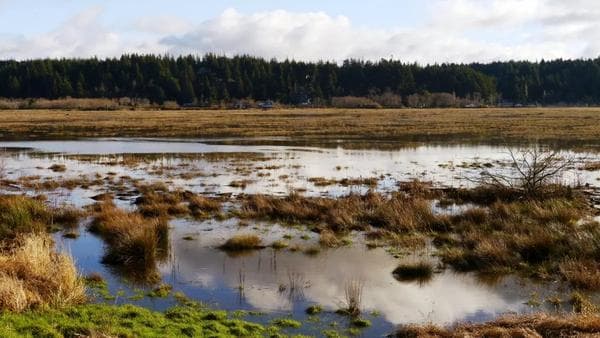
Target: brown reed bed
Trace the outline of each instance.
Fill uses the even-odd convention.
[[[18,236],[8,248],[3,249],[0,253],[0,309],[17,312],[33,309],[44,308],[64,308],[83,303],[86,299],[84,283],[77,272],[72,258],[68,255],[55,252],[52,240],[47,234],[38,233]]]

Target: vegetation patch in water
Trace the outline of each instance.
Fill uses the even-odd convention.
[[[400,281],[426,281],[430,280],[433,276],[433,267],[431,263],[424,261],[419,261],[419,262],[400,264],[392,273],[395,278]]]
[[[227,251],[242,251],[260,249],[264,248],[262,241],[259,236],[252,234],[239,234],[241,235],[236,235],[228,239],[225,243],[220,246],[220,249]]]
[[[131,305],[114,306],[101,304],[90,304],[72,307],[64,310],[30,311],[19,314],[7,312],[0,315],[0,325],[3,335],[15,337],[28,336],[68,337],[81,336],[155,337],[202,337],[206,336],[233,337],[245,336],[250,337],[261,337],[276,334],[279,330],[275,327],[267,327],[238,319],[229,319],[227,315],[212,316],[214,312],[197,305],[178,306],[163,312],[157,312]]]

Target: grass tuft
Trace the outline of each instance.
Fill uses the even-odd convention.
[[[429,281],[433,277],[434,269],[431,263],[424,261],[419,261],[419,262],[400,264],[392,273],[395,278],[400,281]]]
[[[220,249],[227,251],[242,251],[259,249],[263,248],[262,244],[262,240],[257,235],[251,234],[240,234],[232,237],[228,239],[225,243],[220,246]]]
[[[68,255],[55,253],[52,240],[47,234],[32,234],[17,238],[15,246],[0,255],[0,309],[18,312],[39,308],[63,308],[85,302],[85,285],[77,272],[72,258]]]

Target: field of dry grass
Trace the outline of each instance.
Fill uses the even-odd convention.
[[[293,137],[300,140],[325,142],[329,140],[342,139],[392,141],[439,141],[466,142],[490,142],[535,140],[569,142],[597,142],[600,137],[600,108],[525,108],[519,109],[495,108],[491,109],[388,109],[361,110],[351,109],[281,109],[268,111],[252,110],[237,111],[233,110],[137,111],[67,111],[45,110],[12,110],[0,111],[0,138],[7,139],[59,138],[125,136],[189,137]]]

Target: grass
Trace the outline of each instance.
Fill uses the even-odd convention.
[[[520,271],[532,276],[562,276],[579,287],[583,287],[582,283],[587,281],[590,288],[597,288],[593,274],[584,268],[600,251],[599,242],[592,240],[600,230],[600,226],[596,223],[577,224],[578,220],[585,216],[588,211],[587,207],[578,199],[559,198],[540,201],[496,202],[489,207],[485,216],[478,212],[476,218],[469,212],[452,217],[453,236],[447,238],[451,241],[437,241],[440,248],[439,254],[443,261],[462,271],[474,270],[488,272],[511,272]],[[579,265],[577,269],[572,267]]]
[[[85,212],[79,209],[72,206],[62,206],[64,207],[57,208],[52,210],[52,222],[62,225],[69,228],[77,227],[81,218],[85,215]]]
[[[564,278],[567,281],[576,288],[583,289],[597,290],[600,289],[600,265],[597,260],[590,259],[586,260],[579,260],[567,259],[559,264],[559,269],[560,273]]]
[[[588,162],[583,165],[582,169],[588,171],[599,171],[600,169],[600,161],[597,161],[593,162]]]
[[[305,311],[308,315],[315,315],[320,313],[324,310],[323,309],[321,305],[311,305],[313,306],[309,306]]]
[[[363,318],[354,318],[351,322],[352,325],[359,328],[364,328],[372,326],[371,321]]]
[[[259,249],[263,248],[262,241],[259,236],[252,234],[238,234],[240,235],[235,235],[227,240],[225,243],[220,246],[220,249],[226,251],[242,251]]]
[[[289,245],[289,243],[285,241],[281,240],[276,240],[278,241],[274,241],[271,245],[272,248],[276,250],[280,250],[288,247]]]
[[[222,210],[222,206],[221,202],[215,199],[206,197],[199,195],[192,195],[188,200],[188,206],[191,212],[194,216],[198,218],[210,216],[212,214],[220,212]]]
[[[33,234],[17,238],[12,247],[0,253],[0,309],[16,312],[21,312],[26,310],[42,308],[63,308],[82,303],[86,300],[84,283],[77,272],[72,258],[68,255],[56,253],[53,247],[53,243],[50,237],[44,234]]]
[[[384,228],[397,232],[406,232],[418,230],[426,231],[445,227],[444,222],[433,215],[429,202],[420,198],[413,198],[397,192],[390,197],[372,191],[364,195],[354,194],[340,198],[310,197],[303,197],[297,194],[292,194],[283,198],[260,195],[252,195],[243,200],[238,216],[242,218],[259,218],[288,223],[310,223],[318,225],[325,225],[334,232],[346,232],[352,230],[368,230],[369,226]]]
[[[361,313],[362,300],[364,287],[364,283],[359,280],[352,280],[347,282],[345,286],[345,308],[342,310],[351,316],[356,317]]]
[[[542,193],[534,199],[528,199],[519,191],[488,187],[478,187],[471,189],[456,189],[436,190],[424,183],[411,182],[400,187],[400,191],[389,195],[372,192],[363,195],[355,194],[337,198],[317,197],[304,197],[294,193],[284,197],[256,195],[242,197],[241,206],[234,214],[240,218],[269,220],[287,224],[305,224],[320,232],[320,245],[327,247],[336,247],[343,244],[339,238],[353,230],[366,231],[367,247],[391,246],[391,252],[401,252],[425,247],[429,238],[434,238],[433,243],[442,262],[458,271],[477,271],[487,273],[504,273],[517,272],[526,276],[547,279],[563,279],[578,288],[600,289],[596,260],[600,251],[600,243],[597,239],[600,232],[600,223],[580,221],[593,214],[586,196],[576,189],[553,184],[543,187]],[[455,215],[434,214],[431,207],[432,199],[473,203],[477,205]],[[413,271],[399,269],[397,275],[400,279],[409,277]]]
[[[322,246],[326,247],[333,248],[340,246],[342,243],[341,241],[336,235],[333,231],[326,229],[322,231],[321,232],[319,236],[319,242]]]
[[[280,318],[272,321],[272,324],[279,327],[286,328],[300,328],[302,325],[302,323],[296,320],[295,320],[288,318]]]
[[[598,108],[561,108],[487,109],[404,109],[374,110],[350,109],[277,109],[269,111],[252,110],[240,111],[191,110],[185,111],[148,110],[143,112],[122,110],[116,111],[71,111],[67,115],[63,111],[43,110],[9,110],[0,112],[0,124],[3,137],[22,140],[36,138],[54,139],[59,138],[134,136],[175,137],[288,137],[322,143],[345,139],[353,142],[359,147],[364,140],[422,141],[486,142],[503,141],[521,142],[530,140],[567,143],[571,142],[596,143],[600,136],[600,116]]]
[[[142,192],[141,196],[137,198],[135,202],[137,206],[139,213],[147,217],[156,217],[179,216],[189,214],[189,209],[183,202],[183,193],[178,191],[173,192],[169,191],[167,187],[158,186],[155,183],[154,185],[144,186],[138,186],[138,189]]]
[[[79,336],[94,337],[238,337],[257,337],[270,336],[278,334],[279,329],[233,318],[223,311],[213,311],[196,304],[178,306],[162,312],[157,312],[131,305],[123,305],[119,306],[99,304],[91,304],[78,306],[63,310],[34,311],[17,314],[8,312],[0,315],[0,329],[3,336],[13,337],[30,336],[59,337],[75,337]]]
[[[203,196],[181,191],[169,191],[168,187],[158,183],[148,185],[137,185],[137,189],[141,191],[141,196],[136,199],[136,204],[140,213],[147,217],[161,217],[182,216],[190,214],[198,218],[207,218],[215,215],[221,212],[222,208],[221,202],[217,199]]]
[[[594,336],[600,333],[600,316],[596,314],[576,314],[560,316],[545,314],[536,314],[524,316],[507,316],[488,323],[478,324],[461,324],[446,328],[438,327],[431,325],[411,325],[400,327],[393,336],[400,338],[409,337],[438,337],[442,338],[451,337],[544,337],[557,337]]]
[[[424,261],[419,261],[417,262],[409,263],[405,263],[398,266],[392,273],[395,278],[400,281],[426,281],[430,280],[433,276],[433,267],[431,263]]]
[[[61,173],[66,171],[67,169],[66,165],[62,164],[54,164],[47,168],[54,172],[58,172]]]
[[[17,235],[22,233],[41,232],[45,231],[49,225],[51,220],[51,213],[41,199],[32,198],[24,196],[13,196],[8,195],[4,196],[0,196],[0,240],[8,238],[13,238]]]
[[[166,256],[168,249],[168,224],[166,220],[159,218],[147,219],[142,214],[134,212],[126,212],[115,207],[111,201],[104,201],[95,205],[94,218],[90,226],[90,231],[101,235],[109,245],[103,261],[110,264],[128,267],[143,274],[151,275],[155,270],[157,262]]]

